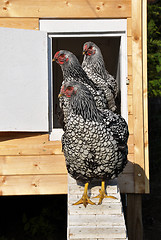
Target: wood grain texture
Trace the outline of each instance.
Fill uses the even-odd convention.
[[[0,27],[12,28],[25,29],[38,30],[39,28],[39,18],[23,18],[25,17],[18,18],[14,18],[9,17],[5,18],[0,18]]]
[[[11,176],[0,176],[0,195],[29,195],[50,194],[67,194],[67,174],[65,175],[31,175]]]
[[[129,134],[132,135],[133,135],[133,131],[134,133],[133,129],[133,125],[134,119],[133,121],[134,116],[132,115],[128,115],[128,124]]]
[[[132,60],[132,65],[133,87],[133,99],[135,100],[133,104],[134,124],[134,147],[135,169],[134,177],[135,181],[135,192],[138,193],[144,193],[145,191],[145,174],[144,167],[145,169],[144,159],[144,137],[143,133],[144,129],[143,120],[143,83],[142,66],[143,68],[142,61],[142,2],[139,0],[135,0],[137,1],[132,1],[132,53],[133,51]]]
[[[48,175],[49,174],[67,174],[65,159],[63,155],[42,155],[38,156],[0,156],[0,175],[25,175],[30,174],[35,175],[44,174]]]
[[[9,132],[11,133],[0,133],[0,155],[3,156],[8,156],[15,155],[19,156],[30,155],[28,156],[35,155],[49,155],[62,154],[61,143],[60,141],[49,141],[49,135],[47,134],[24,133],[13,133]]]
[[[112,18],[117,18],[121,17],[122,18],[131,17],[131,0],[112,0],[114,1],[106,0],[102,1],[92,0],[71,0],[67,1],[49,0],[44,1],[38,0],[33,1],[33,0],[27,1],[29,0],[23,0],[19,1],[19,0],[10,1],[2,0],[0,3],[0,17],[33,17],[44,18],[42,17],[55,18],[101,18],[105,17]]]
[[[148,131],[148,90],[147,81],[148,83],[147,74],[147,0],[143,0],[142,11],[143,30],[143,70],[143,101],[144,119],[144,143],[145,161],[145,193],[149,193],[150,190],[149,185],[149,150]]]
[[[127,55],[130,56],[132,55],[132,38],[133,37],[129,36],[127,38]]]
[[[128,95],[132,95],[133,93],[133,82],[132,75],[128,75],[129,84],[128,85]]]
[[[128,115],[132,115],[133,113],[133,95],[128,95],[128,99],[127,97],[128,101],[127,99],[128,103]]]
[[[4,175],[2,176],[9,175],[37,175],[44,174],[42,175],[57,174],[67,174],[66,164],[65,163],[65,159],[63,155],[41,155],[39,156],[0,156],[0,175]],[[132,173],[133,171],[133,165],[128,164],[125,168],[124,173]],[[133,163],[134,158],[132,153],[128,155],[128,160]]]
[[[128,57],[128,75],[132,75],[133,70],[132,69],[132,56],[130,54]]]
[[[127,36],[132,36],[132,18],[127,18]]]

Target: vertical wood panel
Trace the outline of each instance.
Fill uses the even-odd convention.
[[[132,36],[132,18],[127,18],[127,36]]]
[[[134,172],[135,180],[135,192],[138,193],[144,193],[145,189],[145,184],[144,161],[144,152],[143,123],[143,99],[142,92],[143,88],[142,77],[142,17],[142,8],[141,1],[139,0],[134,0],[136,1],[132,1],[132,53],[133,51],[132,60],[132,65],[133,87],[133,97],[134,101],[133,103],[134,125],[134,148],[135,170],[135,174]]]
[[[133,93],[133,82],[132,75],[128,75],[129,84],[128,85],[128,95],[132,95]]]
[[[142,24],[143,28],[143,94],[144,120],[144,142],[145,160],[145,192],[148,193],[149,193],[149,156],[148,137],[148,98],[147,79],[147,0],[143,0],[142,11],[142,16],[143,20]]]
[[[128,57],[128,75],[132,75],[132,56],[130,54]]]

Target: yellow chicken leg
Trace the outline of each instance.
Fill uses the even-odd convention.
[[[105,192],[105,181],[102,181],[101,184],[101,189],[99,191],[99,195],[93,198],[99,198],[98,206],[99,205],[101,204],[103,199],[106,198],[118,199],[116,197],[112,196],[107,196]]]
[[[92,205],[95,205],[95,203],[90,200],[87,194],[88,188],[89,183],[86,183],[85,186],[83,195],[81,199],[77,202],[72,205],[76,205],[83,204],[85,208],[88,204],[88,203]]]

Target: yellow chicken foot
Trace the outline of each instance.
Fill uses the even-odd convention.
[[[106,198],[118,199],[116,197],[112,196],[107,196],[105,192],[105,181],[102,181],[101,184],[101,189],[99,191],[99,195],[93,198],[99,198],[98,206],[99,205],[101,204],[103,199]]]
[[[88,204],[95,205],[95,203],[90,200],[87,194],[88,188],[89,183],[86,183],[85,185],[84,192],[81,199],[72,205],[76,205],[83,204],[84,206],[85,208]]]

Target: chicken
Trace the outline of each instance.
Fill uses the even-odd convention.
[[[105,116],[104,115],[104,120],[107,126],[111,128],[115,137],[116,140],[118,141],[119,145],[124,147],[127,142],[128,136],[128,127],[124,119],[119,115],[107,109],[107,103],[104,96],[103,92],[98,90],[97,86],[89,79],[87,75],[82,68],[78,60],[74,54],[68,51],[64,50],[59,50],[55,55],[53,60],[57,62],[61,67],[63,74],[63,81],[62,85],[67,82],[74,81],[80,82],[88,88],[93,96],[97,107],[98,109],[103,111]],[[66,106],[66,99],[62,98],[59,98],[60,106],[60,108],[65,110]],[[65,126],[64,122],[66,121],[66,117],[62,114],[60,115],[63,115],[63,124],[65,130]]]
[[[57,52],[56,52],[54,56],[53,61],[56,61],[60,66],[62,70],[63,74],[63,84],[65,83],[73,80],[81,83],[85,85],[91,92],[93,96],[97,106],[99,109],[103,109],[107,108],[107,101],[105,95],[103,91],[98,89],[98,87],[89,79],[87,75],[82,68],[78,60],[74,54],[66,50],[61,50]],[[64,104],[60,99],[60,105]]]
[[[88,76],[98,88],[104,91],[108,104],[108,108],[113,111],[116,111],[116,107],[115,100],[117,96],[118,90],[118,85],[116,81],[112,75],[110,75],[106,69],[101,51],[97,45],[95,43],[91,42],[86,42],[83,46],[83,52],[84,56],[82,64],[82,67]]]
[[[127,142],[121,144],[121,149],[118,139],[115,139],[115,135],[113,131],[111,123],[107,124],[108,113],[105,112],[98,109],[94,100],[94,97],[86,86],[76,81],[72,81],[63,83],[59,96],[59,98],[63,98],[66,102],[65,109],[63,106],[63,112],[66,120],[65,127],[65,131],[62,138],[62,146],[66,161],[67,170],[73,178],[82,182],[86,185],[84,191],[82,198],[74,205],[82,204],[86,207],[88,203],[91,204],[95,204],[89,198],[87,192],[89,183],[94,179],[98,179],[102,181],[100,192],[98,196],[100,205],[104,197],[113,197],[105,195],[105,181],[117,177],[120,172],[122,172],[127,162]]]

